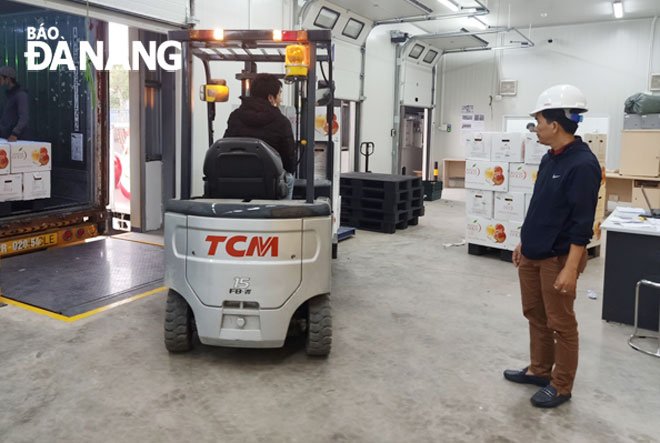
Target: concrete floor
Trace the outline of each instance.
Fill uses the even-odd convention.
[[[163,345],[164,293],[156,294],[68,325],[12,306],[0,309],[0,406],[0,442],[374,442],[660,442],[660,360],[634,351],[626,344],[631,327],[605,323],[600,318],[604,258],[592,259],[580,281],[576,305],[581,336],[581,358],[572,401],[555,410],[535,410],[528,401],[536,388],[508,383],[502,377],[503,368],[523,368],[528,362],[528,335],[520,304],[517,276],[512,265],[493,258],[468,256],[465,246],[445,248],[441,245],[463,239],[464,202],[445,200],[427,203],[427,213],[418,226],[390,235],[362,231],[340,245],[340,258],[333,263],[333,352],[327,360],[307,358],[298,339],[277,350],[242,350],[197,346],[191,354],[169,355]],[[594,302],[585,295],[588,288],[600,295]]]

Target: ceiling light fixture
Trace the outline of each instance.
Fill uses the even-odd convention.
[[[471,25],[476,27],[481,30],[486,30],[489,26],[485,23],[476,17],[472,16],[470,18],[469,16],[470,23]]]
[[[619,19],[623,17],[623,5],[622,0],[616,0],[612,2],[613,11],[615,18]]]
[[[452,0],[438,0],[441,4],[450,9],[451,11],[456,12],[460,9],[457,3],[456,3]]]

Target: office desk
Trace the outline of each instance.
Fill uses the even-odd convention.
[[[660,283],[660,220],[647,221],[642,224],[621,222],[621,217],[632,217],[632,215],[624,213],[617,208],[600,227],[606,232],[606,246],[602,319],[632,325],[634,321],[635,284],[642,278]],[[644,329],[658,330],[660,295],[652,293],[653,289],[643,286],[640,290],[639,313],[639,326]]]

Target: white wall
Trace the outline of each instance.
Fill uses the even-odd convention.
[[[534,105],[539,92],[553,85],[561,83],[574,84],[586,94],[589,107],[588,115],[609,116],[610,120],[607,167],[614,170],[619,164],[624,101],[631,95],[648,89],[649,63],[651,59],[651,72],[660,72],[660,20],[656,23],[655,44],[651,57],[651,19],[642,19],[556,27],[539,28],[532,31],[532,39],[536,44],[535,48],[503,51],[501,55],[489,51],[446,55],[438,69],[438,89],[437,102],[442,106],[443,122],[437,112],[431,161],[440,161],[444,158],[464,158],[464,151],[460,143],[460,114],[462,105],[473,104],[476,112],[486,114],[487,130],[502,131],[503,115],[527,115]],[[489,107],[489,95],[496,95],[499,78],[518,80],[518,94],[514,97],[506,97]],[[437,128],[443,123],[452,123],[452,133],[442,132]]]
[[[208,0],[195,0],[194,16],[200,20],[197,29],[293,29],[293,0],[233,0],[229,8],[226,1]],[[207,114],[206,105],[198,99],[198,89],[205,81],[203,64],[196,58],[193,67],[193,101],[192,186],[191,196],[198,196],[203,194],[203,163],[205,154],[208,148]],[[216,117],[214,127],[216,140],[222,137],[226,128],[226,122],[231,111],[240,104],[241,84],[235,77],[244,67],[243,62],[211,62],[212,77],[226,79],[230,90],[229,102],[216,104]],[[283,72],[284,68],[283,63],[263,63],[258,65],[258,72]],[[283,105],[288,104],[288,86],[284,85]]]

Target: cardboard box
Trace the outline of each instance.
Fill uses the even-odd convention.
[[[588,144],[590,148],[601,164],[605,164],[606,160],[607,148],[607,134],[590,133],[583,136],[583,141]]]
[[[549,147],[538,142],[538,138],[536,133],[526,133],[523,137],[524,163],[531,164],[540,164],[542,158],[548,151]]]
[[[508,191],[513,192],[532,193],[534,189],[534,185],[537,177],[539,165],[519,163],[511,163],[509,166],[509,186]]]
[[[521,241],[521,233],[522,229],[523,221],[509,221],[505,223],[507,238],[505,242],[505,248],[513,251],[518,245]]]
[[[50,171],[52,163],[51,158],[51,144],[44,142],[19,141],[9,143],[11,148],[11,174],[18,173],[44,171]]]
[[[11,169],[11,153],[10,146],[4,143],[0,143],[0,175],[5,175],[10,173]]]
[[[0,201],[22,200],[22,174],[10,174],[8,175],[4,175],[0,177]]]
[[[524,162],[523,139],[523,134],[519,133],[497,133],[492,140],[492,144],[491,161]]]
[[[32,200],[37,199],[50,198],[51,188],[51,171],[41,171],[39,172],[28,172],[23,174],[23,200]]]
[[[470,190],[469,188],[466,192],[466,214],[469,216],[491,218],[493,217],[493,201],[494,191]]]
[[[466,225],[466,241],[469,243],[473,243],[482,245],[485,244],[486,238],[486,227],[489,223],[491,219],[484,217],[475,217],[467,216]]]
[[[465,184],[465,188],[472,189],[508,192],[509,163],[505,162],[492,162],[473,160],[466,160]]]
[[[466,241],[470,243],[493,247],[501,249],[509,249],[506,245],[506,239],[508,238],[506,222],[484,217],[468,217],[466,227]]]
[[[622,131],[621,151],[620,174],[625,175],[655,177],[660,176],[660,131],[645,130],[633,131],[626,131]]]
[[[497,192],[494,197],[494,210],[493,217],[498,220],[524,220],[525,212],[525,193],[501,193]]]
[[[474,132],[467,141],[466,148],[466,159],[475,160],[480,160],[491,161],[492,133],[484,132]]]
[[[528,212],[532,197],[532,193],[525,193],[525,205],[524,214],[526,218],[526,216]]]
[[[598,199],[598,201],[595,212],[595,219],[601,219],[605,218],[605,216],[607,208],[607,202],[605,196],[599,194]]]
[[[644,184],[644,190],[649,200],[651,205],[651,209],[660,209],[660,182],[656,182],[654,187],[652,187],[652,183]],[[643,208],[647,211],[649,209],[640,187],[635,186],[632,191],[632,206],[635,207]]]
[[[594,221],[593,228],[592,226],[593,234],[590,243],[596,242],[600,241],[602,233],[601,229],[600,228],[602,224],[603,220],[602,218],[596,218]]]

